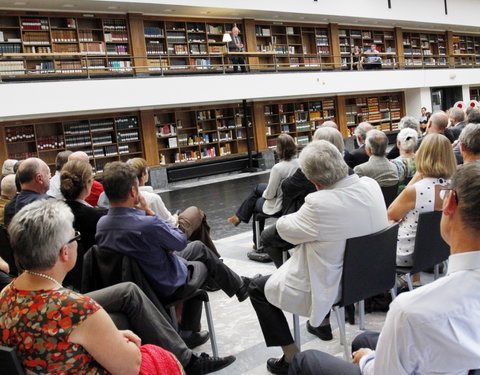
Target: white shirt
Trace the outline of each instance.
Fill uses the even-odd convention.
[[[50,178],[50,186],[48,192],[47,190],[47,194],[57,199],[63,199],[63,196],[60,190],[60,183],[61,185],[60,177],[60,171],[56,171],[54,176]]]
[[[360,367],[363,375],[466,375],[470,369],[480,369],[480,250],[451,255],[449,259],[448,275],[432,283],[407,293],[402,294],[394,300],[390,307],[384,326],[380,335],[377,350],[362,358],[360,362]]]

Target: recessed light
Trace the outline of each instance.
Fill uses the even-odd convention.
[[[210,14],[210,11],[201,11],[200,14]]]
[[[68,8],[72,8],[75,6],[72,4],[63,4],[63,7]]]
[[[279,16],[278,15],[274,15],[273,18],[279,18]]]
[[[108,9],[118,9],[118,7],[116,6],[108,6]]]
[[[165,12],[172,12],[172,9],[164,9]]]
[[[26,5],[26,2],[14,2],[14,5]]]
[[[302,16],[303,17],[299,17],[299,19],[304,20],[306,18]]]

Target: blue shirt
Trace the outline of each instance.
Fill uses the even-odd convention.
[[[174,227],[156,215],[146,216],[145,212],[137,209],[124,207],[109,208],[108,214],[98,221],[95,239],[99,247],[116,251],[134,258],[152,283],[152,286],[160,296],[167,297],[173,294],[180,286],[184,285],[187,279],[187,269],[184,263],[172,251],[182,251],[187,245],[186,235],[179,229]]]
[[[43,199],[54,198],[46,194],[41,194],[34,191],[28,190],[22,190],[18,196],[15,205],[15,213],[17,213],[25,206],[37,200]]]

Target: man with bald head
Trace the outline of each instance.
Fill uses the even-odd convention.
[[[232,40],[228,44],[229,52],[245,52],[244,45],[239,35],[239,30],[236,26],[232,28],[231,35]],[[233,65],[234,73],[238,72],[238,66],[240,66],[242,72],[246,72],[245,59],[244,55],[231,55],[230,59]]]
[[[426,135],[431,134],[441,134],[445,136],[449,139],[452,144],[455,139],[450,129],[447,129],[449,119],[445,112],[441,111],[437,111],[430,118],[427,124],[426,131]]]
[[[100,194],[104,191],[102,184],[94,179],[90,195],[84,200],[93,207],[97,207]],[[77,151],[72,153],[68,157],[68,161],[74,160],[78,160],[83,161],[90,164],[89,157],[85,152],[81,151]]]
[[[51,171],[47,164],[42,160],[38,158],[29,158],[22,162],[17,172],[22,191],[20,193],[17,198],[15,206],[15,213],[19,212],[23,207],[39,199],[53,198],[46,194],[49,189],[50,185]]]

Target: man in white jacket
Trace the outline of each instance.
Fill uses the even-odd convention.
[[[299,350],[295,345],[282,310],[304,316],[309,316],[311,325],[317,327],[329,312],[332,305],[339,299],[345,245],[348,238],[371,234],[387,227],[388,223],[384,200],[378,183],[371,178],[354,175],[348,176],[348,168],[337,148],[327,141],[320,140],[310,143],[302,152],[299,159],[300,166],[306,177],[316,186],[317,191],[308,195],[299,211],[282,217],[276,222],[277,230],[282,239],[295,245],[290,259],[271,275],[254,279],[250,285],[249,294],[259,320],[267,346],[281,346],[284,354],[280,359],[271,358],[267,362],[267,369],[273,373],[287,373],[290,361]]]
[[[290,375],[417,375],[466,375],[471,369],[480,369],[480,296],[477,289],[480,283],[480,163],[468,163],[458,169],[452,180],[450,188],[441,189],[440,195],[443,200],[443,212],[441,227],[442,236],[451,248],[447,276],[407,293],[403,293],[392,302],[384,326],[380,335],[373,332],[365,332],[353,341],[353,363],[349,363],[319,351],[307,351],[296,356],[290,370]]]

